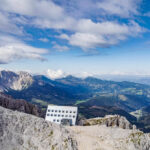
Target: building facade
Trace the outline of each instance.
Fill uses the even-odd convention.
[[[45,120],[57,123],[58,124],[64,124],[75,125],[76,123],[77,116],[78,110],[78,108],[77,107],[67,106],[60,106],[48,105],[47,111],[46,114]]]

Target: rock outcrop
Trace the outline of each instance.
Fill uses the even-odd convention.
[[[0,91],[0,106],[13,110],[15,110],[29,114],[30,114],[40,117],[45,117],[45,112],[40,109],[40,108],[35,105],[28,102],[24,100],[18,99],[19,100],[14,99],[10,96],[2,93]]]
[[[69,131],[61,126],[57,125],[53,123],[47,122],[44,119],[40,118],[30,115],[15,111],[13,111],[0,107],[0,150],[75,150],[77,149],[76,145],[76,141],[72,138],[72,136]]]
[[[32,84],[34,80],[33,78],[29,73],[21,71],[21,73],[20,71],[17,75],[17,79],[15,80],[14,81],[11,87],[11,89],[16,90],[22,90],[27,88],[32,85]]]
[[[132,129],[136,127],[134,126],[124,117],[117,115],[108,115],[106,116],[102,118],[103,117],[88,119],[82,120],[81,119],[80,124],[84,126],[101,125],[106,125],[108,127],[118,127],[124,129]]]
[[[33,77],[28,73],[26,72],[20,72],[16,73],[11,71],[7,71],[3,70],[4,71],[0,71],[0,91],[3,92],[11,89],[14,90],[22,90],[28,88],[34,81]]]
[[[36,117],[32,115],[10,110],[2,107],[0,107],[0,150],[99,150],[150,150],[150,134],[146,134],[136,129],[121,129],[125,127],[119,126],[118,127],[111,125],[108,127],[104,124],[103,126],[102,124],[87,126],[73,126],[63,127],[60,125],[45,121],[44,119]],[[121,117],[120,121],[124,124],[125,120]],[[107,116],[106,118],[112,118],[112,116]]]
[[[95,125],[93,126],[78,126],[68,127],[72,132],[72,133],[78,144],[78,149],[81,150],[150,150],[150,134],[144,134],[144,133],[140,131],[135,129],[136,130],[124,129],[116,127],[107,127],[104,125]]]

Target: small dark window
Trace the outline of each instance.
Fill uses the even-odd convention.
[[[54,110],[51,111],[54,112]]]
[[[50,115],[53,116],[53,114]]]
[[[68,115],[65,115],[65,117],[68,117]]]
[[[59,114],[61,111],[62,110],[59,110]]]
[[[59,120],[56,121],[59,122]]]
[[[61,112],[64,113],[64,110]]]
[[[71,115],[68,116],[71,117]]]
[[[72,111],[69,112],[72,113]]]
[[[46,115],[49,116],[49,114]]]
[[[59,117],[60,117],[59,113],[58,116]]]
[[[61,116],[64,117],[64,115]]]
[[[72,117],[75,118],[75,116]]]
[[[47,111],[50,112],[50,110]]]
[[[55,122],[57,120],[54,119],[53,121]]]
[[[68,113],[68,111],[65,112]]]
[[[55,113],[54,116],[57,116]]]
[[[54,111],[57,112],[57,110]]]
[[[75,111],[72,113],[77,113]]]

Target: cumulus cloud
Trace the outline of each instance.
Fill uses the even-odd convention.
[[[33,59],[46,60],[40,55],[45,54],[48,52],[46,50],[32,47],[33,46],[29,46],[25,44],[10,44],[12,45],[8,45],[2,46],[0,48],[0,62],[3,63],[8,63],[18,59],[26,58],[29,59]]]
[[[101,46],[106,44],[105,38],[104,40],[103,37],[99,35],[99,36],[93,34],[85,33],[74,33],[76,34],[72,35],[69,41],[71,45],[78,46],[86,50],[86,49],[91,48],[93,48],[97,45],[101,45]]]
[[[13,22],[11,19],[11,16],[9,14],[0,12],[0,32],[10,33],[11,34],[15,34],[22,35],[23,33],[22,29],[20,28],[14,23]]]
[[[66,76],[70,75],[81,78],[85,78],[94,76],[94,74],[90,73],[84,71],[84,72],[79,73],[75,74],[77,73],[73,74],[67,73],[63,71],[60,69],[56,70],[48,69],[46,74],[47,76],[48,77],[53,80],[66,77]]]
[[[141,0],[81,0],[69,0],[71,1],[63,0],[53,0],[56,2],[60,4],[64,7],[67,12],[72,16],[77,18],[82,17],[86,18],[90,16],[94,16],[96,15],[100,16],[111,15],[116,15],[120,17],[126,18],[134,16],[139,14],[139,4],[143,1]]]
[[[48,52],[48,50],[40,48],[36,48],[29,45],[28,45],[20,40],[18,40],[18,39],[11,36],[5,35],[1,35],[0,38],[0,62],[1,64],[8,63],[9,63],[16,60],[21,59],[32,59],[45,60],[42,56],[43,54],[47,54]]]
[[[105,12],[107,14],[112,15],[116,15],[122,17],[128,17],[139,14],[138,9],[139,5],[137,4],[140,4],[141,0],[102,0],[102,1],[97,3],[98,8]]]
[[[1,22],[0,30],[6,30],[10,32],[21,31],[16,24],[25,25],[30,25],[33,27],[45,29],[57,29],[62,30],[61,35],[56,37],[62,40],[68,40],[68,44],[82,48],[83,50],[100,47],[108,47],[117,44],[121,41],[126,39],[130,36],[136,36],[145,31],[139,24],[134,21],[126,21],[125,23],[121,23],[116,21],[110,21],[105,18],[99,22],[96,18],[104,15],[102,14],[111,15],[115,15],[126,18],[132,16],[139,14],[138,9],[138,4],[142,1],[140,0],[92,0],[83,0],[82,2],[78,0],[73,0],[68,2],[67,0],[62,0],[61,2],[57,0],[52,1],[50,0],[4,0],[0,0],[0,10],[4,12],[8,15],[1,16],[3,24]],[[69,48],[66,46],[55,45],[54,48],[58,51],[65,51]],[[73,12],[77,12],[85,14],[87,15],[80,15],[77,17],[69,13],[73,11]],[[94,12],[90,10],[94,10],[95,14],[93,14],[96,21],[93,21],[90,12]],[[47,43],[47,39],[42,38],[38,40],[40,40]],[[7,29],[4,28],[10,26],[9,22],[13,23],[11,27]],[[62,33],[64,30],[69,32]],[[86,10],[89,12],[86,14]],[[8,16],[11,15],[11,17]]]
[[[45,38],[40,38],[39,40],[43,42],[49,42],[49,39]]]
[[[0,9],[7,12],[14,13],[22,15],[25,15],[33,17],[37,16],[39,17],[53,19],[61,18],[63,13],[63,9],[57,5],[55,5],[52,1],[42,0],[20,0],[4,0],[6,1],[0,0],[1,6],[0,4]]]
[[[28,23],[37,27],[42,28],[50,28],[61,29],[65,29],[69,28],[73,25],[74,21],[74,19],[65,14],[65,12],[63,8],[51,1],[44,0],[40,1],[42,0],[13,0],[15,1],[9,0],[4,0],[6,1],[0,0],[1,5],[0,6],[0,10],[10,13],[18,14],[22,16],[26,16],[33,21],[28,21]],[[18,6],[20,7],[16,7],[16,5]],[[19,16],[18,16],[19,18],[21,17]]]
[[[56,36],[57,38],[69,40],[69,36],[66,34],[62,34],[58,36]]]
[[[62,70],[58,69],[60,70],[56,70],[48,69],[47,71],[47,75],[50,79],[54,80],[55,79],[62,78],[66,76],[66,72],[65,74]]]
[[[108,22],[95,23],[90,20],[84,19],[85,20],[80,20],[78,25],[75,27],[77,27],[77,31],[76,33],[71,35],[69,39],[69,43],[72,45],[82,47],[80,48],[87,49],[97,47],[108,47],[116,44],[122,40],[124,40],[129,36],[136,36],[141,33],[145,31],[145,29],[141,27],[135,22],[133,21],[128,24],[121,24],[114,22]],[[134,31],[134,35],[133,33]]]
[[[134,21],[130,21],[128,24],[115,22],[113,21],[95,22],[94,22],[90,19],[80,19],[76,22],[76,26],[73,26],[71,30],[75,32],[69,35],[65,34],[60,34],[57,38],[68,40],[69,44],[75,46],[81,47],[84,50],[97,47],[108,47],[116,44],[123,40],[127,39],[130,36],[137,36],[141,33],[145,32],[146,30],[146,29],[142,27],[137,23]],[[134,35],[133,33],[134,31]]]
[[[69,47],[56,44],[53,46],[53,50],[54,49],[57,51],[62,52],[70,50],[69,49]]]

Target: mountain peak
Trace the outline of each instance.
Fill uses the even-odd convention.
[[[33,83],[33,79],[31,75],[29,73],[22,71],[18,73],[12,71],[2,70],[0,72],[0,85],[1,83],[0,90],[3,91],[7,89],[20,90],[21,90],[25,88],[26,88]]]

